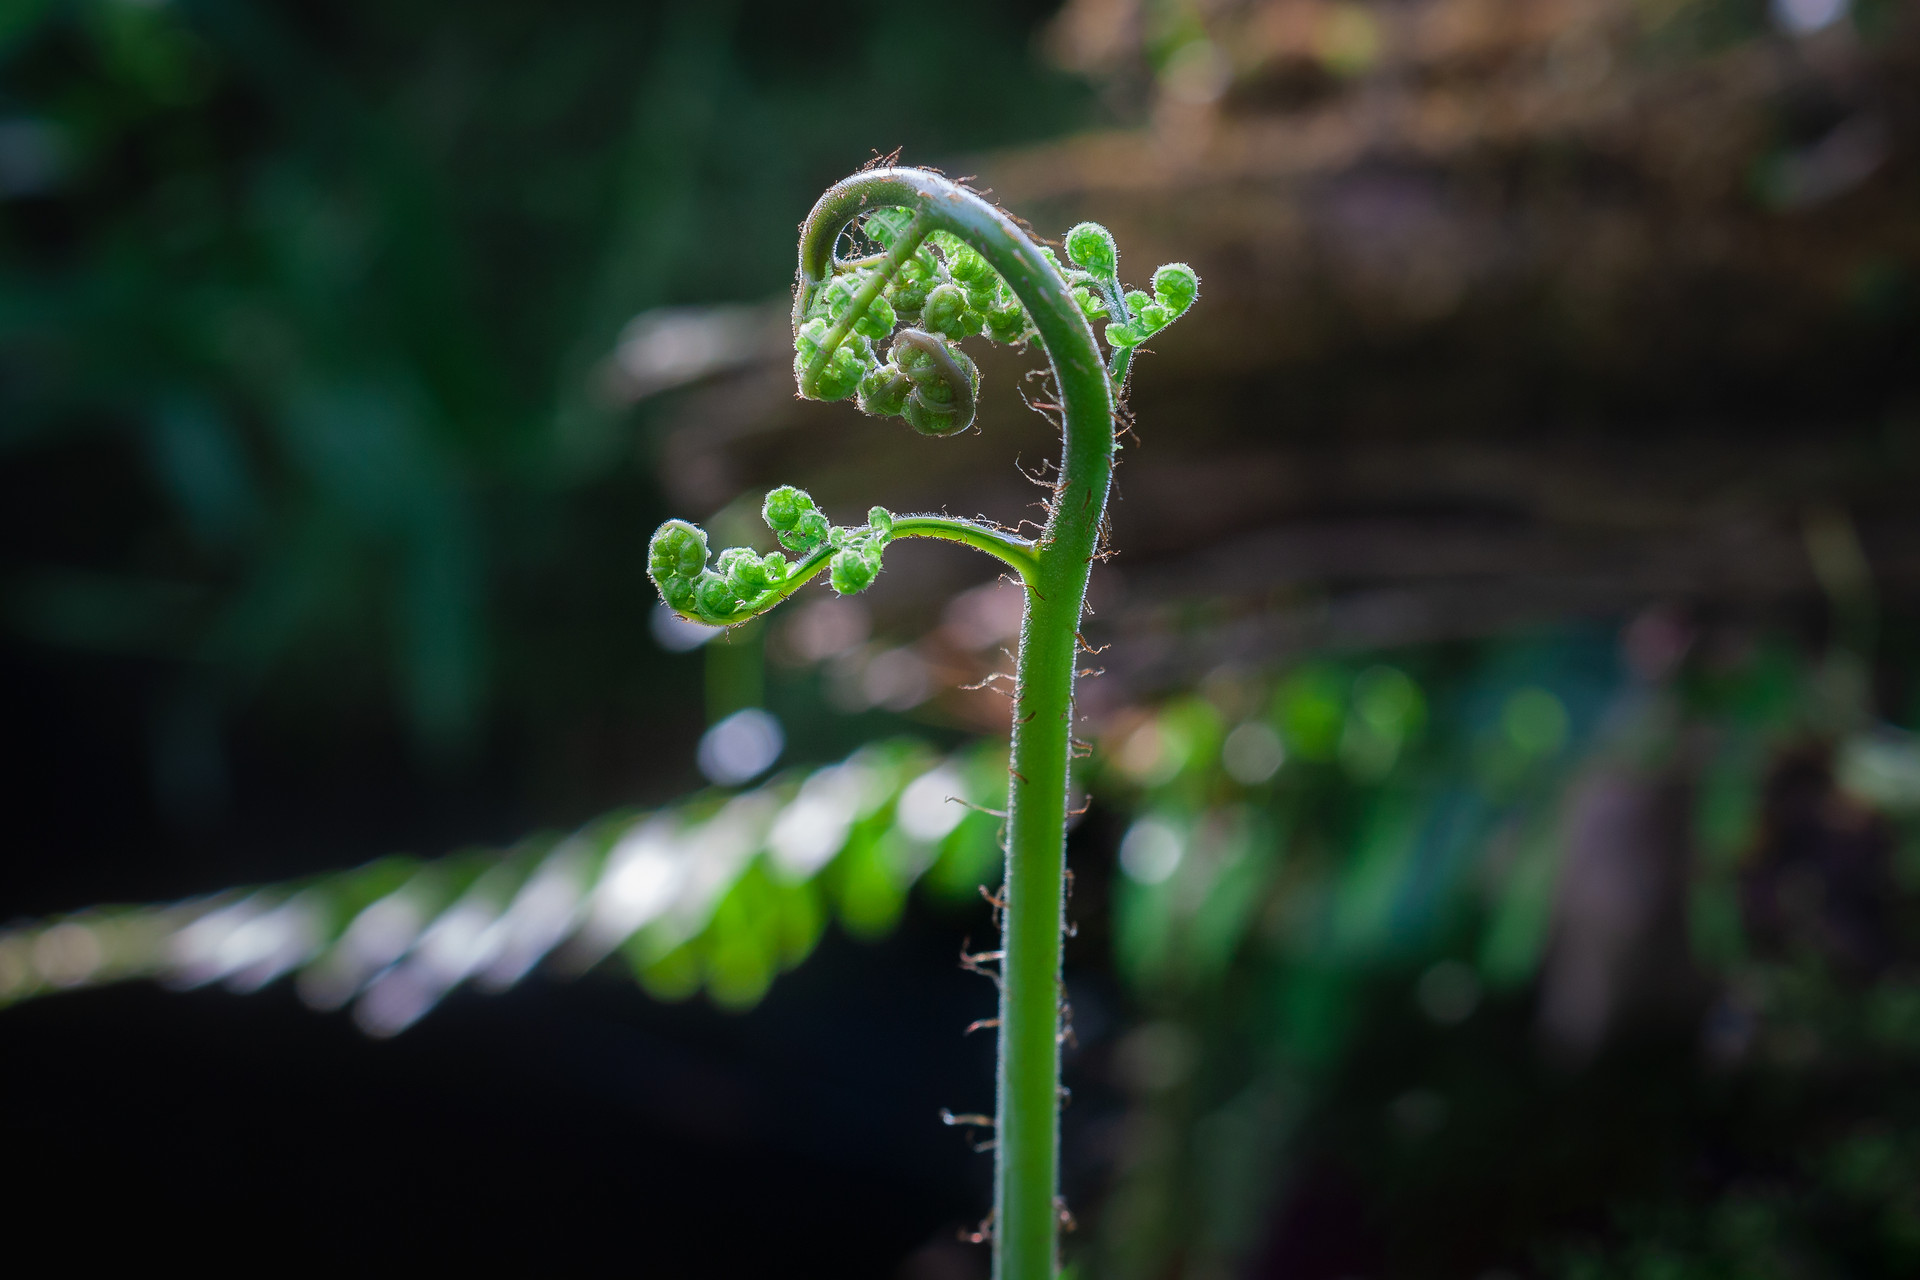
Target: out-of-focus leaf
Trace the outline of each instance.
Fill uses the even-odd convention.
[[[966,851],[944,869],[946,898],[964,867],[999,873],[978,852],[979,828],[957,843],[928,840],[925,813],[900,801],[920,782],[971,804],[994,746],[986,742],[943,761],[917,742],[875,743],[836,765],[784,777],[732,797],[703,796],[655,813],[609,815],[568,836],[539,836],[502,851],[475,850],[425,862],[397,857],[310,879],[155,907],[104,907],[0,932],[0,1003],[141,976],[189,988],[217,982],[249,992],[291,973],[308,1004],[325,1009],[352,1003],[357,1022],[372,1035],[395,1035],[465,981],[496,991],[511,986],[543,960],[558,972],[577,972],[618,951],[650,995],[677,1001],[703,990],[724,1009],[751,1008],[780,973],[802,962],[819,942],[833,908],[842,925],[858,937],[880,937],[897,925],[908,891],[936,864],[942,847]]]

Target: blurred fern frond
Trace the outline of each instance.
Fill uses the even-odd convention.
[[[431,861],[392,856],[353,869],[159,905],[103,906],[0,931],[0,1003],[142,977],[184,989],[219,983],[236,992],[252,992],[290,974],[305,1002],[319,1010],[351,1006],[356,1023],[371,1035],[392,1035],[410,1026],[461,983],[504,991],[543,963],[560,974],[578,974],[617,953],[651,995],[677,1000],[703,990],[723,1008],[755,1005],[776,975],[809,955],[832,917],[855,936],[876,936],[892,929],[916,881],[945,896],[971,895],[999,862],[998,820],[968,805],[999,783],[990,743],[942,758],[920,744],[905,740],[869,745],[838,764],[790,775],[740,794],[699,796],[655,811],[611,813],[570,834],[533,836],[510,848],[466,851]]]

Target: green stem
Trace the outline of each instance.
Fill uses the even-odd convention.
[[[993,1239],[995,1280],[1051,1280],[1057,1260],[1059,1052],[1067,794],[1078,628],[1108,496],[1113,452],[1113,391],[1093,334],[1058,271],[1016,225],[985,201],[937,175],[913,169],[882,169],[852,176],[824,194],[802,227],[795,315],[803,315],[813,290],[831,276],[833,246],[844,227],[867,209],[892,206],[915,210],[914,230],[948,230],[980,252],[1023,302],[1049,358],[1065,415],[1059,479],[1044,530],[1023,573],[1029,587],[1019,655],[1010,764]]]
[[[970,521],[940,516],[905,516],[895,518],[892,528],[893,537],[931,537],[963,543],[994,556],[1019,572],[1023,580],[1030,581],[1037,570],[1034,543]]]

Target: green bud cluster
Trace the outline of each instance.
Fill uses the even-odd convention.
[[[843,399],[854,394],[862,377],[875,361],[871,339],[857,332],[847,334],[815,378],[812,398],[830,401]],[[795,336],[796,355],[794,365],[796,377],[805,386],[805,372],[816,360],[832,326],[826,315],[816,315],[805,322]]]
[[[923,435],[943,436],[962,431],[972,423],[979,384],[978,368],[970,358],[942,338],[919,329],[901,329],[890,348],[887,361],[872,368],[860,381],[858,392],[861,409],[873,416],[900,416]]]
[[[805,395],[833,401],[857,394],[862,410],[874,416],[899,416],[925,435],[951,435],[972,425],[978,389],[978,368],[952,344],[977,336],[1008,343],[1024,342],[1035,334],[1024,306],[981,254],[950,233],[935,232],[901,262],[882,288],[862,306],[842,341],[816,373],[808,377],[830,333],[869,287],[880,268],[872,258],[848,266],[814,291],[795,336],[795,373]],[[890,251],[907,231],[912,219],[904,210],[884,209],[869,212],[861,224],[868,239]],[[911,327],[899,331],[883,357],[874,347],[903,323]]]
[[[780,543],[789,550],[802,555],[809,554],[827,541],[830,533],[829,523],[806,492],[792,486],[782,486],[769,492],[763,503],[763,518]]]
[[[795,568],[780,551],[762,555],[747,547],[727,548],[709,568],[707,534],[696,525],[677,519],[662,524],[653,534],[649,548],[649,574],[664,601],[684,618],[711,625],[733,625],[766,610],[790,593],[787,583]],[[788,485],[767,494],[762,516],[783,548],[807,558],[830,548],[830,581],[838,593],[849,594],[866,589],[880,572],[883,550],[892,537],[893,517],[883,507],[871,508],[866,525],[846,528],[832,527],[808,494]]]
[[[1141,291],[1129,291],[1125,296],[1132,318],[1125,323],[1108,325],[1105,335],[1110,346],[1119,349],[1137,347],[1185,313],[1198,296],[1198,277],[1191,267],[1183,263],[1171,263],[1157,268],[1152,281],[1154,291],[1151,296]]]
[[[869,416],[900,416],[924,435],[951,435],[972,425],[978,390],[978,368],[954,344],[979,335],[1001,342],[1023,342],[1036,335],[1024,306],[981,253],[950,233],[936,230],[901,260],[883,284],[875,285],[886,256],[845,263],[808,298],[795,335],[795,375],[804,396],[829,401],[854,397]],[[1118,275],[1118,250],[1112,233],[1098,223],[1082,222],[1065,239],[1067,266],[1050,249],[1042,251],[1060,270],[1088,323],[1102,328],[1114,356],[1113,377],[1123,379],[1128,354],[1185,312],[1198,295],[1198,277],[1185,263],[1166,264],[1154,272],[1152,293],[1124,290]],[[913,224],[906,210],[888,208],[867,212],[861,224],[866,237],[891,255]],[[844,334],[822,363],[821,354],[830,334],[844,322]],[[893,337],[883,354],[878,345]]]
[[[1124,291],[1119,281],[1117,244],[1108,229],[1096,223],[1084,222],[1074,227],[1066,236],[1066,253],[1072,267],[1063,273],[1077,303],[1090,322],[1108,321],[1103,332],[1109,345],[1116,353],[1136,348],[1186,312],[1198,296],[1198,275],[1185,263],[1164,264],[1153,273],[1153,294],[1138,290]]]
[[[655,531],[649,546],[649,574],[665,602],[684,617],[716,625],[739,621],[776,601],[790,569],[786,558],[776,551],[763,557],[745,547],[723,550],[714,567],[707,567],[708,546],[705,532],[698,527],[682,520],[669,520]]]
[[[1110,231],[1102,225],[1091,222],[1082,222],[1070,230],[1065,241],[1068,258],[1076,267],[1098,278],[1109,279],[1117,277],[1118,254],[1116,242]]]
[[[880,572],[883,552],[892,535],[893,517],[886,509],[876,506],[870,509],[867,526],[835,527],[830,530],[829,543],[834,549],[830,570],[830,583],[836,592],[843,595],[859,593],[869,587]]]

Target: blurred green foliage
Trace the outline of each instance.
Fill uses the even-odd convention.
[[[1601,630],[1394,654],[1388,664],[1316,661],[1273,682],[1260,673],[1216,673],[1203,689],[1119,730],[1094,791],[1140,790],[1113,891],[1113,959],[1141,1001],[1143,1021],[1112,1050],[1111,1068],[1133,1097],[1128,1140],[1096,1245],[1101,1274],[1668,1277],[1907,1275],[1920,1260],[1920,1096],[1912,1088],[1920,902],[1907,851],[1916,847],[1913,738],[1869,719],[1846,652],[1811,661],[1783,641],[1706,639],[1653,616],[1618,637]],[[1268,734],[1282,751],[1248,749]]]
[[[654,812],[614,811],[569,834],[538,833],[505,850],[471,849],[432,860],[395,856],[354,868],[154,907],[104,907],[0,932],[0,1003],[146,976],[190,987],[218,981],[245,993],[292,973],[309,1004],[328,1010],[357,1000],[362,1027],[391,1035],[427,1012],[444,993],[470,978],[495,991],[511,985],[552,951],[557,971],[576,973],[617,953],[649,995],[676,1002],[703,992],[717,1007],[738,1012],[758,1004],[776,976],[807,959],[832,921],[856,938],[873,940],[896,930],[916,883],[938,905],[978,904],[980,890],[999,878],[1003,820],[983,804],[1004,794],[1005,742],[979,742],[942,759],[920,742],[898,739],[865,745],[846,760],[811,771],[794,770],[741,794],[706,792]],[[379,994],[397,973],[422,996],[397,1016]]]

